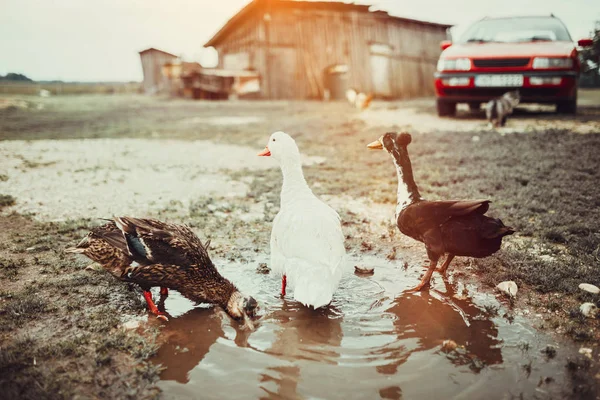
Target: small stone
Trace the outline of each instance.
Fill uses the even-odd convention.
[[[598,310],[597,306],[593,303],[583,303],[580,307],[580,312],[585,316],[589,318],[595,318],[598,312]]]
[[[452,340],[448,339],[449,340],[444,340],[442,344],[442,351],[446,352],[447,353],[452,351],[456,349],[458,346],[456,342]]]
[[[476,135],[474,136],[472,136],[472,142],[478,142],[480,141],[480,137]]]
[[[371,275],[374,274],[374,268],[372,267],[367,267],[355,266],[355,274],[367,275]]]
[[[269,274],[271,270],[270,269],[267,265],[266,263],[259,263],[258,268],[257,266],[256,272],[262,274]]]
[[[123,328],[127,330],[131,330],[136,329],[140,326],[140,322],[137,320],[130,320],[122,325]]]
[[[499,290],[510,297],[516,297],[517,291],[518,293],[518,288],[517,284],[513,281],[505,281],[500,283],[495,287]]]
[[[579,349],[579,353],[590,359],[592,358],[592,349],[590,348],[585,348],[583,347]]]
[[[579,285],[579,288],[585,291],[593,294],[597,294],[600,293],[600,288],[592,284],[584,283],[583,283]]]

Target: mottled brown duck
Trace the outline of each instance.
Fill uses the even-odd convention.
[[[168,223],[153,219],[142,219],[127,217],[116,217],[112,223],[120,235],[113,234],[112,228],[96,230],[94,237],[99,236],[103,244],[111,246],[118,255],[117,250],[125,254],[129,263],[134,262],[139,265],[122,268],[120,279],[140,285],[151,312],[166,319],[153,302],[150,287],[161,286],[161,295],[167,293],[167,288],[179,291],[182,295],[195,302],[216,304],[224,308],[227,313],[235,319],[243,319],[248,326],[253,326],[251,321],[255,314],[258,303],[251,297],[246,297],[228,280],[220,275],[207,253],[208,242],[204,245],[190,228],[184,225]],[[93,252],[93,255],[109,253],[108,249]]]
[[[110,220],[106,224],[93,228],[75,247],[67,248],[65,251],[69,253],[82,254],[100,265],[118,279],[122,279],[122,276],[133,261],[133,257],[128,253],[125,237],[114,221]],[[149,287],[142,286],[143,295],[147,302],[150,311],[162,319],[168,320],[164,313],[160,312],[152,300],[152,295]],[[160,291],[161,296],[168,297],[168,288],[161,286]]]
[[[467,200],[427,201],[422,198],[413,177],[412,167],[407,148],[412,139],[409,133],[387,133],[367,146],[371,149],[384,149],[390,154],[397,169],[398,181],[398,202],[396,210],[397,226],[402,233],[425,244],[430,265],[421,282],[411,291],[417,291],[429,287],[431,277],[441,256],[447,255],[446,260],[438,270],[444,276],[454,256],[482,258],[497,252],[500,248],[503,236],[514,234],[514,229],[504,225],[501,220],[489,217],[485,215],[489,208],[490,200]]]

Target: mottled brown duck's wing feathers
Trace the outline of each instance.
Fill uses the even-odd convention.
[[[105,239],[108,245],[119,248],[121,250],[127,253],[127,249],[125,239],[123,235],[112,220],[110,222],[103,225],[92,228],[88,233],[75,247],[67,248],[66,251],[73,253],[81,253],[86,249],[93,245],[98,246],[99,244],[97,239]]]
[[[91,237],[93,238],[97,237],[102,239],[112,246],[122,251],[127,254],[130,254],[128,248],[126,240],[122,232],[118,230],[106,230],[94,231],[90,232]]]
[[[184,225],[163,222],[152,219],[143,219],[127,217],[116,217],[115,222],[124,235],[130,253],[135,257],[144,259],[151,263],[180,265],[184,267],[192,264],[213,265],[203,244],[190,228]]]

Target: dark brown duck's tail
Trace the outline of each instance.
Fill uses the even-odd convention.
[[[504,224],[500,219],[488,218],[483,228],[482,236],[487,239],[501,238],[505,236],[512,235],[516,231],[514,228],[506,226]]]

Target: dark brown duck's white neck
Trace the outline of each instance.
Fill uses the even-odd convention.
[[[406,147],[399,146],[395,146],[390,152],[397,170],[398,183],[396,216],[406,207],[411,204],[421,200],[421,197],[413,177],[412,166],[408,155],[408,151]]]

